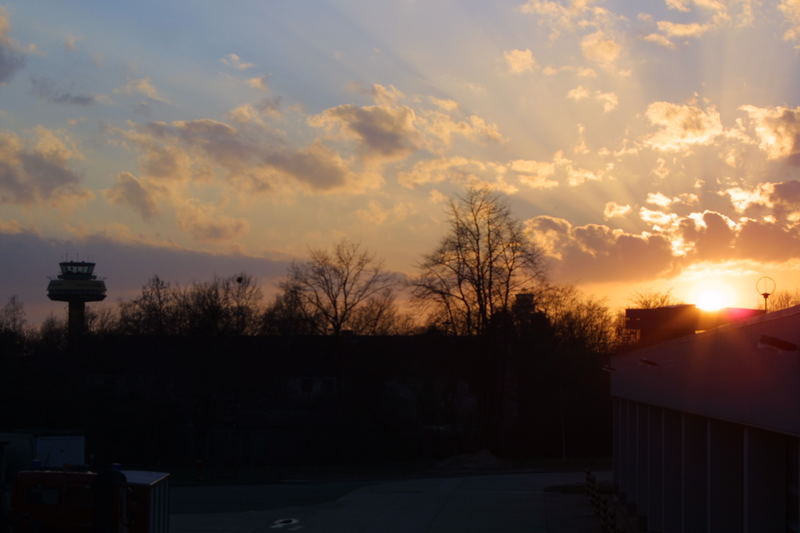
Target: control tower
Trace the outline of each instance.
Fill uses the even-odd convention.
[[[55,279],[51,279],[48,286],[48,296],[51,300],[68,302],[69,306],[68,323],[70,337],[74,337],[83,333],[86,329],[85,306],[86,302],[102,301],[106,296],[106,289],[105,282],[93,274],[95,263],[80,261],[66,261],[59,263],[61,274]]]

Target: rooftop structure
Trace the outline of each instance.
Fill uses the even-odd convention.
[[[94,272],[95,263],[82,261],[67,261],[59,263],[61,272],[56,279],[50,280],[48,287],[48,296],[51,300],[69,302],[69,331],[71,336],[79,335],[86,330],[85,306],[86,302],[102,301],[106,296],[106,288],[104,280],[98,280]]]
[[[725,308],[714,311],[704,311],[691,304],[680,304],[649,309],[626,309],[626,326],[628,330],[638,331],[639,335],[638,341],[639,345],[648,345],[670,339],[693,334],[698,331],[702,331],[752,318],[764,314],[763,310],[740,308]]]
[[[674,532],[685,531],[744,531],[775,532],[798,531],[800,435],[800,412],[797,408],[800,392],[800,306],[766,314],[760,314],[695,334],[658,342],[613,357],[610,389],[613,399],[615,481],[620,493],[633,512],[646,522],[647,531]],[[684,308],[675,312],[683,321],[693,313]]]

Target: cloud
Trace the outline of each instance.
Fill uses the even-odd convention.
[[[711,25],[707,24],[689,23],[675,23],[667,21],[658,21],[657,24],[658,29],[664,34],[669,37],[699,37],[711,29]]]
[[[648,107],[645,114],[648,120],[660,129],[645,140],[646,144],[658,150],[665,151],[678,151],[691,146],[709,144],[723,133],[719,112],[712,106],[705,110],[697,106],[686,104],[677,104],[661,101],[652,103]]]
[[[194,201],[189,201],[177,210],[176,216],[179,227],[193,235],[195,239],[202,241],[212,241],[216,242],[233,240],[243,235],[249,231],[249,224],[244,220],[223,215],[211,206],[198,203]]]
[[[397,177],[398,183],[408,188],[414,188],[420,185],[433,183],[448,182],[479,186],[485,186],[497,190],[505,190],[509,192],[517,192],[512,186],[509,191],[509,185],[505,180],[505,176],[508,170],[506,166],[496,163],[457,156],[423,160],[416,163],[408,170],[398,173]]]
[[[77,44],[82,38],[69,33],[65,38],[63,43],[65,50],[70,51],[68,52],[73,52],[77,50]]]
[[[397,178],[399,183],[408,188],[414,188],[421,185],[434,183],[449,182],[477,186],[484,186],[512,194],[518,192],[518,186],[525,186],[532,189],[546,190],[557,187],[562,183],[572,186],[577,186],[589,181],[596,181],[602,179],[603,173],[590,170],[578,166],[560,151],[555,153],[551,161],[523,160],[513,160],[503,163],[473,159],[457,156],[423,160],[416,163],[409,169],[398,173]]]
[[[797,227],[787,228],[782,225],[762,220],[746,220],[741,226],[734,246],[739,256],[753,259],[760,262],[781,262],[798,257],[800,248],[800,234]]]
[[[621,53],[622,47],[618,43],[601,31],[597,31],[584,37],[581,41],[581,49],[584,57],[605,67],[609,67],[615,63]]]
[[[26,143],[12,131],[0,130],[0,203],[29,204],[41,201],[55,202],[70,197],[84,197],[88,194],[80,185],[81,178],[72,167],[70,162],[84,158],[65,134],[37,126],[34,131],[36,138],[36,143]]]
[[[515,160],[510,162],[509,166],[511,171],[515,172],[520,182],[532,189],[550,189],[558,186],[559,182],[553,179],[556,169],[554,163],[531,160]]]
[[[526,222],[526,228],[551,262],[554,277],[573,282],[631,281],[673,275],[697,262],[717,262],[735,260],[753,261],[759,263],[783,263],[800,260],[800,182],[791,181],[759,184],[750,190],[743,189],[724,191],[730,194],[738,213],[747,215],[733,219],[720,212],[707,209],[682,215],[669,211],[676,205],[688,206],[698,202],[694,194],[683,194],[671,198],[661,193],[650,193],[647,199],[656,209],[641,207],[637,213],[648,229],[636,234],[604,225],[591,224],[576,226],[565,219],[547,216],[534,217]],[[628,215],[632,210],[629,205],[608,202],[604,210],[605,219]]]
[[[593,69],[588,67],[567,65],[555,66],[549,65],[542,68],[542,73],[547,76],[553,76],[559,73],[564,72],[572,73],[579,78],[597,78],[597,72]]]
[[[663,35],[656,33],[651,33],[642,38],[645,40],[654,43],[667,48],[675,48],[675,44],[670,40]]]
[[[784,32],[784,40],[791,41],[796,41],[800,36],[800,0],[781,0],[778,5],[778,9],[782,14],[791,27]]]
[[[233,109],[228,114],[231,120],[242,124],[253,123],[264,124],[264,117],[276,119],[282,117],[281,104],[281,97],[273,97],[271,98],[264,98],[253,104],[244,104]]]
[[[255,66],[251,63],[245,62],[236,54],[234,53],[230,53],[219,60],[226,65],[239,70],[246,70]]]
[[[719,261],[734,258],[737,245],[737,225],[734,221],[722,214],[707,210],[702,213],[693,213],[688,217],[681,219],[678,225],[682,251],[691,253],[691,261]]]
[[[328,109],[319,114],[309,118],[309,122],[312,126],[341,131],[358,142],[363,156],[369,159],[398,159],[406,156],[421,146],[419,134],[414,126],[416,115],[412,108],[404,106],[385,106],[378,105],[361,107],[349,104],[345,104]]]
[[[713,25],[718,26],[724,23],[733,22],[736,26],[741,27],[752,25],[754,18],[754,7],[759,3],[759,0],[729,0],[725,1],[715,0],[666,0],[667,6],[671,9],[687,13],[691,11],[693,7],[698,8],[706,12],[711,14]]]
[[[375,105],[361,106],[346,104],[327,109],[320,113],[309,117],[308,122],[311,126],[323,129],[334,136],[355,141],[359,155],[367,162],[385,162],[402,159],[419,150],[424,150],[441,155],[450,147],[455,137],[486,144],[505,142],[504,138],[495,124],[488,122],[480,116],[461,113],[456,101],[432,101],[436,108],[412,107],[398,103],[406,96],[392,86],[385,87],[376,84],[368,91],[375,101]],[[415,99],[417,103],[423,103],[424,99]]]
[[[564,1],[548,0],[528,0],[518,8],[523,13],[536,16],[540,24],[551,29],[550,39],[557,38],[562,30],[571,30],[575,28],[597,23],[597,19],[607,15],[606,9],[594,6],[598,0],[568,0]]]
[[[267,92],[269,92],[269,87],[268,83],[269,75],[261,75],[263,76],[251,77],[246,80],[247,85],[252,88]]]
[[[8,83],[12,78],[25,64],[25,55],[17,43],[9,37],[10,21],[7,11],[0,5],[0,85]]]
[[[757,185],[750,189],[745,189],[741,187],[732,187],[721,191],[721,194],[727,195],[736,212],[740,214],[745,214],[751,211],[751,206],[766,207],[770,208],[773,206],[772,197],[775,191],[775,183],[763,183]]]
[[[210,119],[197,119],[188,121],[152,122],[135,126],[129,130],[116,130],[118,138],[126,145],[140,152],[140,166],[145,177],[178,180],[210,180],[220,173],[229,183],[246,185],[252,191],[261,191],[291,183],[316,191],[348,190],[355,193],[379,184],[375,176],[354,174],[349,168],[349,163],[338,154],[317,140],[306,147],[290,147],[267,130],[257,127],[247,131],[242,131],[227,123]]]
[[[603,225],[593,224],[574,226],[565,219],[547,216],[538,216],[526,221],[525,226],[529,235],[541,248],[550,264],[551,275],[560,281],[574,282],[629,281],[652,279],[671,272],[674,261],[669,240],[662,235],[632,234]]]
[[[451,113],[457,111],[459,108],[459,104],[455,100],[443,98],[439,98],[431,96],[429,98],[432,103],[437,107],[444,111]]]
[[[369,92],[376,104],[383,106],[392,106],[398,103],[405,98],[405,94],[393,85],[384,86],[380,84],[373,84],[370,89]]]
[[[97,95],[91,94],[76,94],[66,90],[59,88],[54,80],[43,77],[31,77],[30,81],[31,85],[31,92],[36,96],[44,100],[56,103],[86,106],[96,103],[98,99]]]
[[[125,94],[131,96],[136,96],[141,95],[153,101],[164,103],[169,103],[169,101],[161,95],[154,85],[149,77],[144,77],[131,80],[121,87],[114,89],[114,93]]]
[[[612,92],[603,92],[598,90],[592,91],[581,86],[579,86],[567,92],[567,97],[572,100],[579,101],[586,99],[593,99],[602,105],[604,112],[609,112],[617,108],[619,101],[618,96]]]
[[[363,221],[375,225],[381,225],[390,221],[403,221],[413,211],[413,207],[405,203],[399,203],[389,208],[385,207],[375,200],[370,200],[365,208],[359,209],[355,212],[356,216]]]
[[[437,111],[426,110],[416,115],[417,119],[416,124],[419,134],[424,137],[433,138],[445,147],[449,147],[453,137],[457,135],[476,142],[491,143],[503,143],[505,139],[495,124],[488,122],[479,116],[475,115],[466,116],[463,120],[454,119],[451,115]],[[433,151],[437,151],[437,147],[426,141],[426,148]]]
[[[118,175],[117,182],[113,188],[109,189],[105,192],[106,198],[111,202],[117,205],[129,206],[135,210],[145,219],[149,219],[158,214],[158,208],[153,194],[151,190],[141,184],[139,180],[132,174],[128,172],[123,172]]]
[[[795,164],[800,163],[798,144],[800,137],[800,108],[790,108],[781,106],[771,107],[759,107],[751,105],[746,105],[739,108],[748,114],[750,120],[754,127],[756,136],[759,142],[759,148],[766,153],[768,159],[779,159],[788,158],[790,163]]]
[[[648,193],[646,203],[652,204],[661,207],[667,207],[673,203],[674,200],[659,192],[654,193]]]
[[[522,50],[518,49],[506,51],[503,54],[509,72],[513,74],[520,74],[532,71],[536,66],[536,61],[530,49]]]
[[[605,204],[603,215],[604,219],[608,219],[618,217],[623,217],[631,212],[632,210],[631,206],[626,204],[625,205],[610,201]]]

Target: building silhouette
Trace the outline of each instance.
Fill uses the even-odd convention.
[[[666,533],[689,532],[738,532],[781,533],[798,531],[800,434],[800,410],[798,404],[800,385],[800,306],[766,314],[749,313],[749,317],[698,333],[665,340],[614,357],[612,374],[614,467],[615,484],[629,511],[638,516],[646,531]],[[656,318],[673,333],[688,310],[681,308],[664,308],[648,313],[632,313],[639,318]],[[651,339],[659,337],[653,332],[642,335]]]
[[[59,263],[61,272],[56,279],[51,279],[48,286],[48,297],[55,301],[63,301],[68,303],[68,322],[69,334],[73,338],[82,334],[86,329],[86,323],[85,306],[86,302],[103,301],[106,296],[106,287],[104,281],[98,279],[94,272],[95,263],[80,261],[66,261]]]

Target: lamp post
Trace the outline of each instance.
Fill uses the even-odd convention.
[[[764,309],[765,315],[769,309],[767,304],[769,296],[774,293],[776,287],[776,283],[772,278],[768,277],[762,277],[757,280],[756,287],[757,291],[764,299]]]

